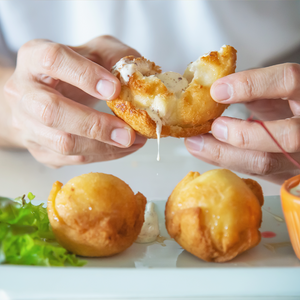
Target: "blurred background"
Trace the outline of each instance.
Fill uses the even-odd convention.
[[[137,0],[129,1],[124,0],[90,1],[14,1],[0,1],[0,47],[1,63],[9,65],[15,64],[17,50],[27,41],[37,38],[49,39],[56,42],[76,46],[84,43],[100,35],[112,35],[134,48],[144,56],[162,67],[162,71],[175,71],[183,74],[187,64],[208,52],[218,50],[222,45],[227,44],[235,47],[238,52],[237,71],[266,66],[284,62],[300,62],[300,2],[296,0],[276,1],[193,1],[186,0],[178,1]],[[87,165],[66,167],[56,170],[50,169],[36,162],[32,156],[25,151],[0,150],[0,195],[15,197],[31,191],[40,200],[46,200],[53,182],[57,180],[65,183],[74,176],[90,172],[102,172],[112,174],[119,177],[131,186],[135,192],[140,191],[150,200],[166,200],[177,183],[190,171],[204,172],[215,167],[198,160],[188,153],[181,139],[166,138],[161,141],[161,162],[156,162],[157,148],[156,140],[149,140],[141,150],[127,157],[115,161],[96,163]],[[248,115],[243,105],[232,105],[225,114],[246,119]],[[260,180],[266,195],[279,195],[279,186]],[[110,113],[104,101],[99,103],[96,109]]]

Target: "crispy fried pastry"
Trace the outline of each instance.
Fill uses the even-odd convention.
[[[224,76],[234,73],[236,65],[236,50],[230,46],[223,46],[219,52],[215,51],[201,57],[194,62],[189,64],[183,75],[173,72],[169,72],[161,73],[160,67],[142,57],[136,58],[132,56],[128,56],[121,59],[112,69],[112,73],[121,80],[122,87],[121,92],[118,98],[111,101],[107,101],[107,105],[111,108],[113,112],[127,123],[135,130],[141,134],[149,138],[156,138],[161,130],[161,137],[171,136],[176,137],[187,137],[209,132],[214,119],[220,116],[228,105],[221,104],[214,101],[210,95],[210,87],[216,80]]]
[[[232,259],[241,253],[257,245],[260,241],[261,237],[259,229],[262,221],[262,215],[261,206],[263,203],[263,196],[261,187],[256,181],[249,179],[243,180],[229,170],[221,169],[209,171],[201,175],[197,172],[190,172],[174,189],[167,202],[165,213],[166,223],[166,227],[171,237],[175,239],[184,249],[196,256],[206,261],[224,262]]]
[[[65,185],[57,181],[54,183],[48,199],[48,216],[55,235],[60,244],[68,250],[78,255],[96,257],[113,255],[122,251],[129,247],[136,239],[143,225],[146,199],[141,193],[134,194],[130,187],[125,182],[114,176],[101,173],[89,173],[73,178]]]

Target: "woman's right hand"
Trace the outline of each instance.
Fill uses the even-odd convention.
[[[33,40],[23,45],[18,52],[17,65],[14,73],[6,83],[4,89],[5,99],[11,111],[10,137],[12,145],[27,148],[38,161],[49,166],[54,167],[103,161],[115,159],[125,156],[141,148],[145,144],[146,139],[135,134],[131,127],[117,117],[97,111],[90,107],[98,100],[109,100],[114,99],[119,95],[121,88],[120,81],[108,71],[118,60],[127,55],[139,56],[138,52],[110,36],[100,36],[79,47],[71,47],[46,40]]]

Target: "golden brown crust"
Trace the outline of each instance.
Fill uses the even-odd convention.
[[[157,138],[156,131],[156,123],[149,117],[148,113],[144,110],[137,109],[131,102],[127,101],[118,100],[114,100],[114,102],[110,101],[107,101],[107,105],[113,110],[116,115],[122,119],[127,123],[136,131],[148,138]],[[161,137],[166,137],[171,136],[179,138],[182,137],[188,137],[206,133],[210,131],[212,122],[215,120],[208,120],[207,122],[198,126],[190,127],[182,127],[174,125],[162,125]]]
[[[252,179],[248,179],[250,178],[246,179],[242,179],[247,185],[251,190],[257,198],[261,206],[263,206],[264,202],[264,199],[262,187],[259,184],[259,183]]]
[[[224,76],[234,73],[236,65],[236,50],[230,46],[225,46],[220,52],[215,51],[197,61],[198,72],[195,76],[187,69],[184,76],[191,81],[189,85],[177,100],[175,104],[171,104],[174,100],[174,94],[167,89],[160,79],[146,77],[136,71],[130,78],[127,84],[123,83],[119,97],[115,100],[107,101],[107,104],[115,114],[126,122],[135,130],[141,134],[149,138],[157,138],[156,129],[156,124],[146,111],[145,108],[150,106],[158,95],[162,104],[171,112],[169,117],[163,117],[162,137],[172,136],[175,137],[187,137],[210,132],[212,122],[224,112],[228,105],[221,104],[214,101],[210,95],[210,88],[213,82]],[[159,67],[153,63],[152,67],[157,73],[161,72]],[[145,58],[136,58],[130,57],[130,61],[141,61]],[[116,76],[120,79],[120,73],[116,72]]]
[[[260,201],[248,186],[255,187],[255,191],[258,192],[257,183],[246,180],[247,184],[233,173],[228,170],[212,170],[201,175],[197,172],[190,172],[174,189],[167,202],[165,213],[166,227],[171,237],[175,239],[183,248],[198,257],[206,261],[223,262],[230,260],[239,254],[255,246],[259,243],[261,238],[259,229],[262,217]]]
[[[121,180],[114,176],[100,173],[90,173],[76,177],[71,180],[64,186],[58,182],[54,183],[53,188],[49,196],[48,203],[48,215],[54,233],[59,243],[68,250],[78,255],[96,257],[113,255],[122,251],[129,247],[136,239],[140,231],[144,221],[144,214],[146,202],[146,198],[140,193],[134,195],[129,186]]]

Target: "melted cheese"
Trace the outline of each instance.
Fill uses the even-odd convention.
[[[138,243],[148,243],[156,241],[156,240],[160,233],[159,228],[158,218],[157,214],[154,209],[154,203],[149,201],[146,205],[145,214],[145,220],[140,233],[137,238],[135,242]]]

